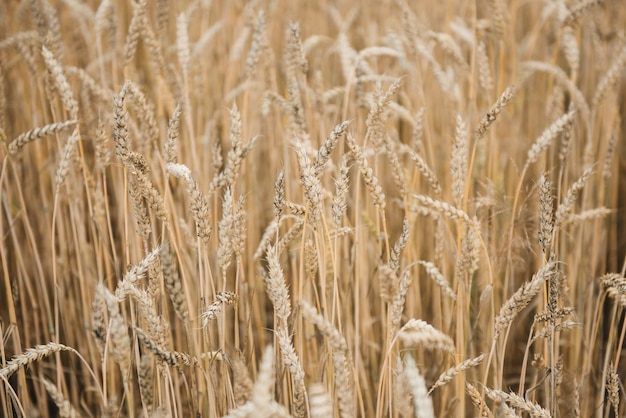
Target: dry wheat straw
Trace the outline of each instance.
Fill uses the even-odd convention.
[[[8,147],[11,154],[15,154],[26,144],[35,140],[58,133],[77,124],[78,120],[67,120],[67,121],[49,124],[42,127],[36,128],[21,134],[10,142]]]
[[[427,392],[426,384],[423,377],[420,373],[413,359],[410,355],[405,356],[404,377],[408,385],[412,395],[415,416],[422,418],[434,418],[435,416],[432,401]]]

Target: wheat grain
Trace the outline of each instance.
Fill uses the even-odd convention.
[[[77,124],[78,120],[68,120],[66,121],[49,124],[39,128],[35,128],[21,134],[10,142],[8,147],[11,154],[16,154],[22,147],[28,143],[41,138],[58,133],[71,127]]]
[[[551,182],[543,174],[539,180],[538,184],[539,190],[539,221],[538,240],[544,254],[548,254],[551,246],[552,236],[554,227],[553,208],[553,200],[551,187]]]
[[[275,224],[279,222],[284,212],[285,202],[285,184],[284,169],[281,169],[277,178],[274,184],[274,198],[273,202],[274,220]]]
[[[410,347],[422,347],[431,350],[440,350],[453,354],[455,350],[454,343],[452,339],[426,322],[420,319],[410,319],[399,331],[398,336],[405,346]]]
[[[56,405],[58,409],[59,417],[66,418],[72,418],[80,416],[68,400],[64,396],[62,392],[51,382],[44,378],[42,378],[41,381],[49,395]]]
[[[43,345],[37,345],[32,348],[29,348],[22,353],[15,356],[6,363],[4,367],[0,369],[0,376],[5,379],[7,379],[21,368],[27,366],[52,354],[63,351],[69,351],[78,355],[78,353],[74,348],[58,343],[51,342]]]
[[[218,292],[215,301],[200,315],[203,319],[202,328],[206,327],[209,323],[211,321],[217,318],[221,315],[224,305],[232,305],[236,303],[238,299],[238,297],[235,293],[227,291],[222,292]]]
[[[576,113],[573,109],[558,119],[545,130],[537,139],[529,150],[525,167],[527,167],[537,161],[542,151],[546,149],[558,135],[562,133],[573,120]]]
[[[212,231],[208,197],[200,190],[196,181],[192,178],[190,169],[186,166],[182,164],[170,163],[166,167],[167,171],[176,177],[184,180],[187,184],[187,194],[189,195],[190,207],[191,212],[196,225],[196,232],[201,241],[205,243],[209,241]]]
[[[515,93],[515,86],[508,86],[504,91],[496,102],[490,109],[487,113],[481,120],[478,126],[474,132],[474,136],[479,139],[485,136],[489,128],[494,122],[496,120],[497,116],[502,110],[512,99]]]
[[[139,386],[143,403],[149,411],[153,409],[154,395],[154,390],[152,378],[153,374],[152,356],[144,352],[141,358],[137,371],[138,386]]]
[[[274,306],[274,310],[277,317],[281,320],[283,325],[285,325],[291,314],[291,302],[287,286],[281,266],[280,267],[279,254],[274,246],[269,246],[266,252],[266,254],[268,265],[268,278],[266,281],[267,292]]]
[[[482,354],[478,356],[464,361],[442,373],[428,391],[428,396],[436,389],[445,385],[451,381],[455,377],[460,373],[470,368],[478,366],[484,359],[486,355]]]
[[[337,381],[336,393],[339,400],[340,417],[345,418],[354,416],[354,394],[351,383],[349,368],[349,360],[348,347],[345,339],[334,326],[326,321],[314,308],[301,299],[300,304],[301,311],[304,317],[318,327],[318,328],[329,340],[330,344],[333,349],[333,361],[335,369],[335,377]]]
[[[541,289],[542,284],[549,279],[553,277],[555,269],[555,263],[551,261],[544,266],[533,276],[532,280],[523,285],[503,304],[495,320],[495,338],[504,330],[509,327],[516,315],[528,305],[532,299]]]
[[[169,244],[166,240],[161,247],[159,252],[160,262],[162,267],[164,282],[169,295],[177,315],[181,320],[186,322],[188,319],[188,308],[181,280],[179,276],[177,267],[169,248]]]
[[[485,403],[479,391],[471,384],[466,382],[465,385],[465,390],[474,405],[478,410],[482,411],[481,418],[493,418],[494,416],[491,411]]]
[[[466,180],[468,173],[468,155],[469,145],[465,123],[460,115],[456,116],[456,132],[450,160],[452,193],[455,205],[461,207],[465,196]]]
[[[562,224],[566,216],[572,209],[575,203],[579,193],[582,189],[590,177],[593,171],[593,167],[587,167],[579,179],[570,186],[568,190],[565,198],[562,203],[558,207],[554,216],[555,224],[557,228]]]
[[[405,357],[404,376],[412,394],[415,416],[422,418],[434,418],[435,416],[432,401],[428,395],[425,382],[423,377],[420,373],[413,359],[409,354]]]
[[[314,169],[317,177],[320,177],[330,157],[333,150],[336,146],[339,140],[344,134],[350,125],[350,121],[344,121],[333,129],[330,134],[322,145],[318,151],[317,156],[314,165]]]
[[[336,228],[341,224],[341,220],[347,209],[347,203],[346,198],[349,187],[349,174],[350,168],[348,158],[345,154],[341,160],[339,168],[339,176],[335,181],[335,195],[332,200],[332,205],[331,210],[333,222]]]
[[[499,402],[506,402],[515,408],[520,409],[530,414],[531,417],[544,418],[551,418],[550,412],[543,408],[542,408],[535,403],[527,400],[513,393],[508,394],[502,391],[485,388],[485,392],[490,398]]]
[[[457,297],[456,294],[450,286],[445,278],[434,263],[420,260],[416,262],[424,267],[425,267],[429,277],[441,288],[442,292],[452,299],[452,300],[456,300]]]
[[[379,210],[384,211],[386,205],[385,196],[382,191],[382,187],[379,184],[379,182],[372,169],[369,165],[361,148],[356,143],[350,132],[347,135],[347,142],[360,170],[364,182],[372,198],[374,206],[376,206]]]

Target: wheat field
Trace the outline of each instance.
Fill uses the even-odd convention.
[[[7,0],[0,2],[0,415],[7,417],[477,417],[625,417],[626,255],[626,148],[623,143],[626,86],[626,10],[619,0],[334,1],[240,0]]]

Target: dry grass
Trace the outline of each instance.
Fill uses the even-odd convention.
[[[499,0],[439,2],[396,0],[368,1],[44,0],[0,1],[0,416],[217,417],[577,416],[614,417],[626,415],[623,385],[626,330],[626,248],[624,208],[626,204],[625,125],[626,11],[618,0],[505,2]]]

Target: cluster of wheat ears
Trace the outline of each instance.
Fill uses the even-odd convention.
[[[240,0],[13,0],[0,3],[0,415],[8,417],[436,417],[614,417],[626,415],[624,386],[626,322],[625,236],[626,172],[621,117],[625,108],[626,10],[619,0],[334,1]]]

